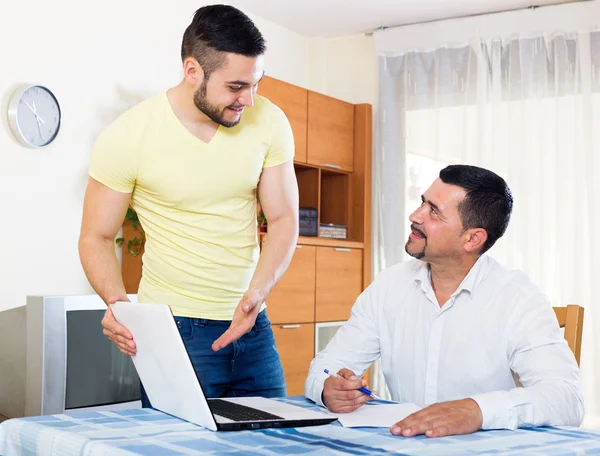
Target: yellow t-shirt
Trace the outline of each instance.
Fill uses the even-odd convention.
[[[188,131],[174,114],[166,95],[162,93],[132,108],[105,129],[97,140],[91,156],[90,176],[113,190],[132,194],[132,205],[138,215],[146,235],[143,272],[138,294],[138,302],[169,304],[174,315],[217,320],[231,320],[235,307],[248,287],[256,267],[259,253],[257,234],[256,206],[257,186],[263,168],[276,166],[293,159],[294,145],[292,130],[283,112],[264,97],[256,96],[254,107],[245,109],[239,124],[232,128],[220,126],[210,142],[206,144]]]

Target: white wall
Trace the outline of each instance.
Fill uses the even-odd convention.
[[[301,87],[308,88],[309,82],[310,65],[309,52],[309,40],[305,37],[278,25],[257,16],[249,13],[249,15],[263,34],[267,42],[267,52],[265,58],[265,71],[268,75]]]
[[[329,39],[315,38],[310,40],[310,56],[311,60],[310,75],[310,89],[319,92],[353,103],[368,103],[376,105],[378,96],[378,76],[376,50],[373,37],[361,34],[345,37]]]
[[[91,292],[78,258],[77,243],[90,149],[96,136],[114,118],[134,104],[179,82],[181,73],[179,53],[182,34],[196,9],[209,1],[150,2],[139,0],[108,0],[94,5],[73,0],[34,0],[27,2],[8,1],[0,3],[0,40],[2,44],[0,80],[0,94],[2,98],[2,125],[0,129],[0,310],[23,305],[28,294],[79,294]],[[57,95],[63,111],[63,124],[56,142],[42,150],[29,150],[17,144],[7,130],[5,115],[11,89],[18,83],[46,84]],[[309,80],[309,40],[260,18],[253,17],[268,41],[266,71],[273,76],[307,88]]]

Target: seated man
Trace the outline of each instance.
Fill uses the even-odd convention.
[[[405,246],[407,253],[417,259],[388,268],[357,298],[350,319],[312,362],[305,386],[306,397],[339,413],[350,412],[362,406],[370,398],[356,389],[367,384],[359,379],[372,362],[381,357],[381,366],[394,401],[417,404],[425,408],[392,426],[391,433],[410,437],[421,434],[433,437],[474,432],[480,429],[512,429],[525,426],[559,425],[578,426],[583,419],[584,411],[578,366],[560,331],[552,308],[547,299],[523,273],[506,268],[484,253],[504,234],[509,221],[513,203],[511,193],[505,181],[493,172],[473,166],[455,165],[444,169],[422,197],[422,204],[410,217],[412,231]],[[337,372],[343,379],[328,377],[323,369]]]

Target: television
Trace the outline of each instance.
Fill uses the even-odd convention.
[[[8,343],[14,350],[0,349],[0,366],[0,414],[10,417],[58,414],[86,410],[115,410],[141,407],[140,396],[140,382],[131,358],[121,353],[118,349],[102,332],[101,322],[107,307],[98,295],[74,295],[70,296],[28,296],[25,308],[12,309],[0,313],[0,346],[6,347]],[[129,300],[136,302],[137,295],[130,295]]]

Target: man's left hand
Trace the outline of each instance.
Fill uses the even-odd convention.
[[[213,343],[212,350],[216,352],[237,340],[252,329],[254,325],[261,306],[266,297],[263,293],[256,289],[249,289],[243,296],[238,304],[234,313],[230,327]]]
[[[391,431],[394,435],[409,437],[424,434],[428,437],[440,437],[452,435],[469,434],[478,431],[482,425],[482,413],[477,402],[472,399],[469,398],[460,400],[438,403],[429,406],[409,416],[392,426]]]

